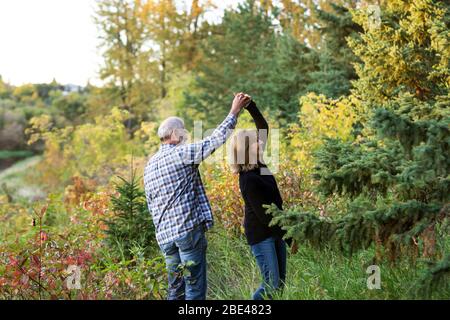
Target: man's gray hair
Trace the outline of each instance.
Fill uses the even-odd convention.
[[[181,118],[177,117],[170,117],[166,119],[159,125],[158,132],[157,131],[158,136],[160,139],[162,141],[171,137],[172,133],[177,129],[184,129],[184,122]]]

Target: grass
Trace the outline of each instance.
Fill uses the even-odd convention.
[[[403,260],[394,266],[387,263],[380,264],[381,284],[381,289],[368,290],[366,281],[369,276],[366,272],[368,266],[372,264],[373,253],[369,250],[355,255],[349,258],[328,250],[319,251],[307,246],[299,246],[299,251],[295,254],[288,254],[288,261],[286,287],[282,293],[277,293],[274,298],[286,300],[335,299],[356,299],[360,300],[373,299],[413,299],[412,290],[421,275],[425,270],[426,264],[419,262],[414,266],[410,261]],[[216,227],[208,235],[209,244],[208,249],[208,276],[209,286],[208,299],[220,300],[237,299],[250,299],[254,290],[258,287],[260,280],[260,274],[250,250],[243,237],[230,237],[220,227]],[[437,292],[434,298],[445,299],[450,298],[450,292]]]
[[[35,156],[16,162],[15,164],[8,168],[0,172],[0,183],[5,182],[12,179],[23,176],[29,168],[35,165],[41,160],[42,156]],[[3,150],[2,153],[4,152]]]
[[[208,237],[207,261],[208,263],[208,299],[216,300],[239,299],[249,299],[259,283],[260,277],[255,261],[244,238],[238,239],[233,236],[228,235],[221,227],[216,227],[207,233]]]
[[[33,155],[33,152],[26,150],[1,150],[0,153],[0,160],[12,158],[25,158],[29,157]]]
[[[419,260],[415,265],[404,258],[394,266],[387,263],[383,263],[379,265],[381,272],[381,290],[368,290],[366,281],[369,276],[366,272],[368,266],[372,264],[374,254],[372,250],[363,251],[350,258],[341,255],[330,250],[323,250],[319,251],[306,245],[299,245],[299,251],[295,254],[288,253],[287,279],[284,291],[275,295],[274,299],[291,300],[337,299],[406,299],[415,298],[412,294],[412,290],[427,268],[426,264]],[[218,224],[212,230],[207,233],[208,241],[207,259],[208,263],[208,299],[217,300],[244,299],[250,299],[254,291],[259,285],[261,278],[254,258],[243,236],[231,236]],[[36,156],[21,161],[0,173],[0,195],[2,183],[14,191],[13,196],[23,188],[33,188],[26,183],[26,173],[30,170],[40,161],[42,157]],[[16,226],[29,225],[29,215],[22,215],[17,218],[24,221],[2,219],[0,223],[2,228],[21,234]],[[63,226],[69,223],[68,216],[57,215],[55,225]],[[439,245],[443,252],[449,252],[450,246],[449,236],[445,238]],[[450,292],[439,291],[432,298],[443,299],[450,299]],[[0,236],[5,236],[0,227]]]
[[[0,194],[5,193],[10,194],[15,200],[22,199],[31,201],[36,198],[42,197],[43,195],[42,191],[40,190],[39,186],[35,186],[26,181],[26,176],[35,165],[41,161],[42,156],[35,156],[19,161],[10,167],[0,172]]]

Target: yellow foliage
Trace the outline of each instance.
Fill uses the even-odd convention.
[[[20,99],[26,97],[32,97],[36,91],[36,90],[33,84],[24,84],[24,85],[16,87],[13,91],[13,96]]]
[[[45,133],[49,131],[52,126],[52,120],[50,115],[42,115],[40,116],[31,118],[29,122],[29,128],[26,129],[25,132],[29,137],[29,139],[27,143],[30,145],[34,143],[42,137]]]
[[[129,164],[127,155],[132,153],[134,145],[128,136],[124,123],[128,116],[127,112],[114,107],[109,115],[96,117],[94,123],[87,123],[76,127],[56,128],[52,129],[50,119],[44,116],[30,119],[30,143],[42,139],[45,143],[44,159],[38,166],[39,177],[42,183],[51,189],[69,181],[74,176],[93,179],[100,183],[107,183],[117,170]]]
[[[140,128],[135,132],[134,137],[136,141],[136,145],[143,147],[143,154],[148,155],[152,154],[157,151],[160,144],[160,141],[157,135],[158,124],[155,122],[142,122]]]
[[[314,165],[312,155],[321,145],[324,138],[338,138],[347,141],[353,139],[352,132],[354,123],[361,118],[362,108],[358,100],[352,96],[339,98],[335,100],[329,99],[322,95],[318,95],[311,93],[300,99],[301,109],[298,116],[300,123],[291,125],[289,137],[290,136],[291,157],[298,162],[305,173],[310,173]]]

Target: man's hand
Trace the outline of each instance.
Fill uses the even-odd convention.
[[[251,101],[251,96],[248,95],[241,92],[236,94],[235,95],[230,112],[236,116],[238,116],[238,115],[242,109],[246,107]]]

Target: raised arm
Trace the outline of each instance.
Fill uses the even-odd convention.
[[[237,120],[237,116],[231,113],[230,113],[220,125],[215,129],[211,135],[198,142],[193,143],[181,146],[179,150],[181,151],[182,160],[187,164],[199,164],[210,155],[218,148],[223,145],[235,127]]]
[[[269,128],[268,124],[264,117],[257,107],[254,101],[252,100],[248,106],[246,108],[252,117],[255,123],[256,127],[258,131],[259,139],[263,142],[263,146],[265,147],[267,140]]]
[[[210,155],[218,148],[225,143],[227,139],[236,125],[238,116],[240,112],[250,101],[251,97],[242,93],[238,93],[235,97],[229,113],[223,122],[215,129],[211,135],[198,142],[180,146],[182,160],[186,163],[193,164],[199,164]]]

